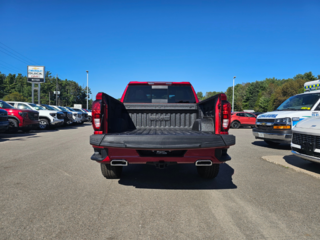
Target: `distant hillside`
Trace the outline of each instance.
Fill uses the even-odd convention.
[[[298,74],[292,78],[285,79],[267,78],[261,81],[250,82],[235,85],[235,92],[234,111],[241,111],[245,109],[253,109],[259,112],[273,111],[283,102],[288,98],[299,93],[304,93],[304,82],[320,79],[320,74],[316,77],[310,72],[302,74]],[[207,98],[216,94],[221,92],[207,92],[204,96],[202,92],[198,92],[197,94],[200,100]],[[232,103],[232,86],[230,86],[225,93],[229,102]]]

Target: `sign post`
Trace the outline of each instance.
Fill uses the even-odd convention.
[[[38,90],[38,104],[40,104],[40,84],[45,82],[45,67],[43,66],[27,66],[27,82],[31,83],[32,85],[32,103],[34,103],[34,90]],[[34,83],[38,83],[38,87],[36,89]]]

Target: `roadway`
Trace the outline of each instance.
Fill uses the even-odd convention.
[[[163,170],[158,170],[152,166],[132,165],[125,168],[121,180],[107,180],[101,174],[99,164],[90,160],[93,151],[88,138],[93,131],[89,123],[85,125],[44,132],[38,131],[27,134],[0,134],[0,239],[319,239],[320,233],[319,223],[320,179],[301,172],[264,160],[265,156],[291,156],[289,145],[281,145],[277,148],[270,148],[262,141],[254,139],[250,129],[238,129],[229,131],[236,136],[236,145],[230,148],[229,153],[233,159],[222,166],[219,176],[213,180],[204,180],[198,177],[195,167],[190,165],[172,166]],[[319,172],[320,168],[317,164],[307,163],[310,171]]]

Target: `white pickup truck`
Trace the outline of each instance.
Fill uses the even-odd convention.
[[[47,110],[44,108],[36,104],[23,102],[11,101],[7,101],[7,103],[18,109],[25,109],[34,110],[39,112],[39,128],[42,130],[48,129],[50,125],[51,126],[59,126],[63,125],[64,121],[64,116],[63,112],[55,111],[51,110]]]
[[[296,125],[293,129],[293,135],[291,144],[292,152],[295,155],[307,160],[314,162],[320,163],[320,117],[313,117],[304,120],[296,124]]]

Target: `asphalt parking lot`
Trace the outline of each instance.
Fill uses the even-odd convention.
[[[93,151],[88,138],[93,131],[89,123],[78,126],[43,132],[38,131],[27,134],[0,134],[0,239],[319,239],[320,233],[319,223],[320,179],[290,167],[290,164],[316,174],[320,173],[320,168],[317,164],[305,162],[301,165],[292,162],[289,144],[274,148],[268,147],[263,141],[254,139],[250,129],[231,129],[230,133],[236,136],[236,145],[230,148],[231,161],[223,164],[218,177],[213,180],[203,180],[197,175],[195,167],[191,165],[172,166],[161,171],[151,166],[133,165],[126,167],[120,180],[107,180],[101,176],[99,164],[90,160]],[[285,160],[288,166],[279,165],[265,159],[269,156],[276,156]]]

